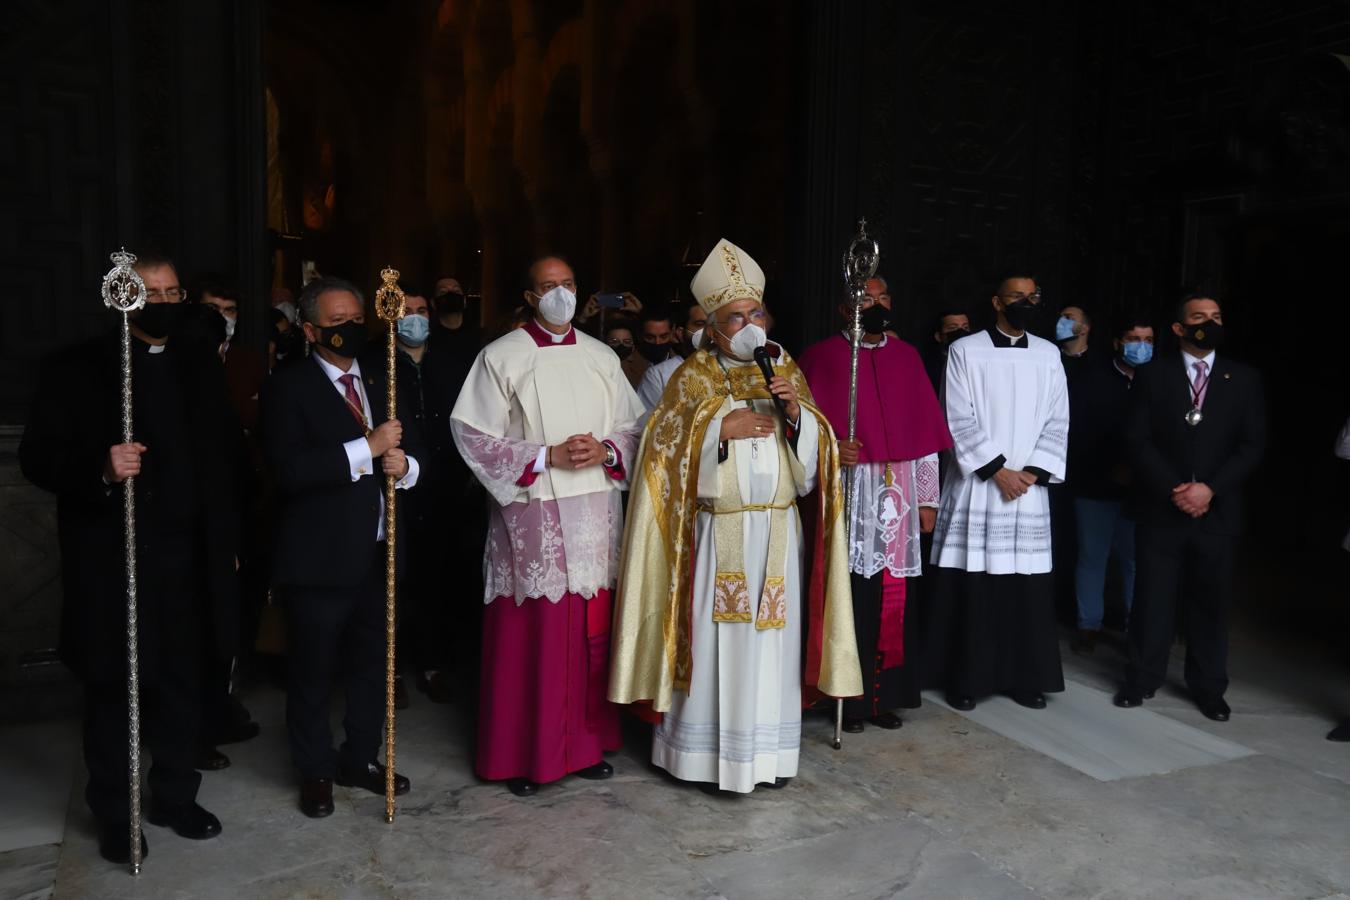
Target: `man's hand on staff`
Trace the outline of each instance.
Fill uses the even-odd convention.
[[[757,413],[748,408],[738,408],[727,414],[722,420],[719,437],[722,441],[747,438],[765,438],[775,434],[775,423],[772,417]]]
[[[862,442],[858,441],[839,440],[838,442],[839,454],[841,466],[854,466],[858,464]]]
[[[382,472],[386,475],[391,475],[397,478],[402,478],[409,472],[409,466],[405,451],[397,448],[390,448],[383,453],[381,457]]]
[[[122,483],[128,478],[138,476],[141,471],[141,455],[147,451],[147,446],[138,442],[131,442],[110,446],[103,473],[104,479],[110,483]]]
[[[387,451],[396,448],[400,445],[403,431],[401,423],[396,419],[391,418],[383,423],[366,437],[372,457],[383,457]]]

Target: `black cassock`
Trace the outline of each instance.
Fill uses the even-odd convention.
[[[148,447],[136,485],[139,637],[143,733],[154,763],[147,776],[154,801],[171,806],[193,802],[201,776],[193,769],[199,742],[204,658],[229,659],[238,649],[238,598],[234,562],[240,512],[235,480],[239,429],[229,410],[222,367],[210,348],[172,338],[161,353],[133,338],[134,438]],[[90,777],[85,796],[97,820],[111,826],[128,819],[128,738],[123,488],[102,482],[108,448],[121,442],[120,339],[114,335],[64,350],[45,361],[19,454],[22,472],[33,483],[56,494],[64,595],[60,653],[85,687],[84,756]]]

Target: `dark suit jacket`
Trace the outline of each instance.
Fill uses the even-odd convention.
[[[1184,417],[1191,406],[1190,382],[1179,352],[1166,352],[1138,370],[1132,387],[1128,437],[1140,498],[1140,524],[1181,527],[1191,520],[1171,503],[1171,491],[1176,485],[1193,480],[1207,484],[1215,493],[1210,510],[1198,523],[1203,531],[1234,536],[1242,530],[1243,483],[1251,476],[1263,455],[1266,439],[1265,395],[1259,374],[1249,366],[1217,353],[1203,409],[1203,420],[1196,426],[1187,425]]]
[[[61,658],[83,679],[125,678],[125,619],[126,585],[124,561],[123,488],[103,484],[102,475],[109,447],[121,442],[120,337],[113,335],[59,351],[43,361],[37,390],[19,450],[21,471],[32,483],[56,494],[64,598],[61,623]],[[181,449],[193,455],[200,528],[200,576],[218,657],[226,660],[237,653],[239,625],[237,577],[234,568],[240,515],[236,460],[240,450],[237,426],[228,407],[222,367],[211,351],[170,340],[165,351],[179,380],[184,430],[189,446]],[[142,574],[156,562],[155,547],[146,547],[155,524],[145,518],[152,510],[140,504],[138,520],[138,566]],[[141,656],[151,666],[156,653],[153,605],[141,605]],[[143,464],[148,472],[158,448],[152,447]],[[183,647],[198,646],[186,635]]]
[[[274,474],[278,497],[273,584],[280,586],[332,587],[358,585],[378,563],[376,535],[385,480],[376,459],[373,474],[352,481],[344,443],[364,436],[362,428],[315,358],[275,371],[261,394],[264,450]],[[386,421],[386,381],[382,366],[363,365],[360,370],[375,427]],[[401,448],[417,461],[424,475],[428,468],[416,428],[409,427],[404,392],[399,391],[399,420],[405,423]],[[407,541],[398,541],[398,571],[403,571]],[[405,502],[395,504],[399,523],[403,522]],[[399,501],[406,501],[406,492],[399,491]]]

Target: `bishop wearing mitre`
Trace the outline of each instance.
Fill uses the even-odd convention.
[[[759,783],[781,788],[798,772],[803,701],[863,693],[853,625],[838,448],[828,420],[815,406],[803,375],[784,350],[767,341],[763,271],[745,251],[722,239],[704,262],[690,287],[710,319],[699,349],[675,372],[646,424],[634,473],[615,617],[609,698],[618,704],[645,701],[660,719],[654,734],[653,762],[680,779],[747,794]],[[797,500],[818,490],[813,542],[804,541]],[[755,361],[755,349],[764,347],[772,358],[773,378],[768,383]]]

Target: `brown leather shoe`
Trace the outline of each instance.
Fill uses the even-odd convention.
[[[300,807],[305,816],[312,818],[322,818],[332,814],[334,810],[332,792],[333,780],[328,778],[302,778],[300,796]]]

